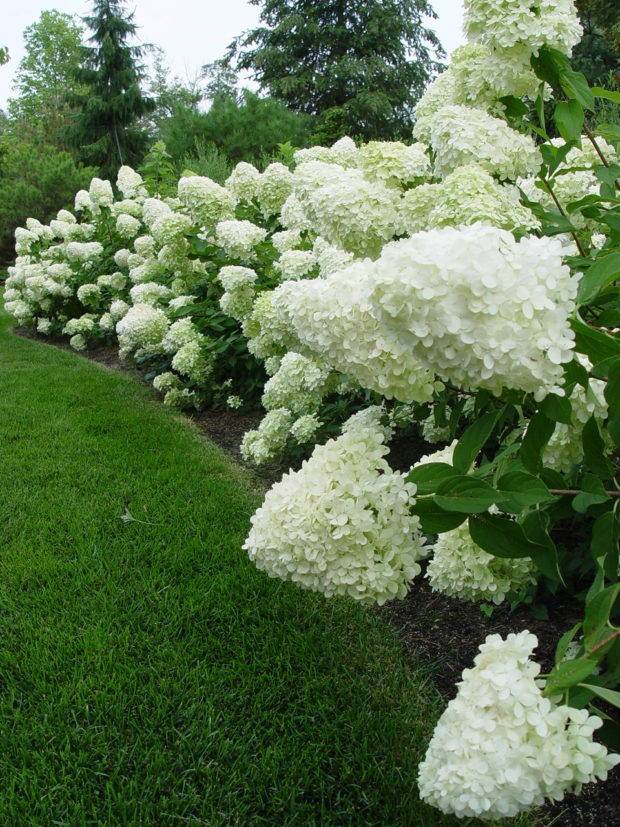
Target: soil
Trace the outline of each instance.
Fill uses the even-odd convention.
[[[529,607],[521,605],[513,612],[502,606],[496,607],[489,618],[477,606],[433,592],[424,577],[420,576],[405,600],[392,602],[371,610],[395,627],[407,655],[413,660],[430,668],[434,686],[446,701],[455,696],[457,683],[464,668],[471,667],[479,646],[489,634],[498,633],[502,635],[527,629],[537,636],[539,643],[534,656],[544,672],[553,667],[555,647],[560,636],[582,618],[582,605],[567,595],[559,594],[548,608],[549,620],[541,620],[534,617]],[[620,765],[610,773],[607,782],[587,785],[578,796],[567,795],[563,801],[538,810],[537,827],[620,827]],[[259,485],[265,489],[290,469],[288,464],[275,464],[258,468],[243,461],[239,448],[245,430],[257,427],[264,412],[212,411],[188,412],[187,416],[202,433],[223,448],[237,461],[252,471]],[[119,360],[117,347],[94,347],[79,354],[110,369],[127,371],[143,382],[143,373],[133,365]],[[395,469],[407,469],[422,455],[435,449],[419,441],[399,440],[390,445]],[[71,349],[66,341],[40,337],[34,330],[20,328],[13,332],[28,338],[38,339],[63,349]]]

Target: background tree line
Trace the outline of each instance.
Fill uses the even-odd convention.
[[[195,78],[185,81],[170,76],[162,50],[155,46],[137,46],[137,28],[124,0],[93,0],[91,14],[81,20],[51,9],[24,30],[26,52],[17,69],[7,113],[0,113],[0,264],[13,257],[13,231],[30,215],[46,221],[61,207],[72,205],[74,194],[96,174],[113,179],[123,162],[136,167],[166,161],[174,177],[187,169],[223,182],[234,164],[243,159],[264,168],[287,142],[297,147],[320,143],[329,144],[345,134],[361,139],[410,140],[415,104],[445,56],[437,37],[422,19],[436,16],[428,0],[375,0],[361,4],[346,0],[249,0],[262,8],[258,27],[237,37],[220,60],[205,65]],[[575,52],[574,64],[593,83],[613,83],[620,79],[620,8],[606,0],[577,0],[586,36]],[[239,72],[250,72],[259,92],[239,88]],[[0,48],[0,62],[8,60],[8,52]],[[151,66],[147,82],[144,62],[149,59]],[[157,146],[155,157],[147,158],[150,147]]]

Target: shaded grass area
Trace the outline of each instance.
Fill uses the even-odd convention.
[[[402,656],[393,632],[372,614],[347,600],[327,600],[259,574],[241,549],[252,513],[261,500],[250,475],[153,399],[150,391],[130,378],[106,370],[66,352],[10,334],[7,314],[0,314],[0,824],[399,825],[457,824],[419,802],[413,780],[440,709],[427,674]],[[125,506],[139,522],[121,522]]]

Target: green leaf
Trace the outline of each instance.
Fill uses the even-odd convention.
[[[507,500],[502,499],[500,504],[504,509],[507,505],[516,506],[513,513],[518,513],[525,508],[541,503],[551,501],[555,498],[541,479],[523,471],[514,471],[503,475],[496,482],[497,489],[503,493],[509,494]]]
[[[598,124],[596,131],[598,135],[599,135],[609,142],[612,143],[620,141],[620,126],[616,124],[606,123]]]
[[[576,72],[570,69],[562,69],[559,76],[560,84],[567,96],[579,102],[583,108],[594,111],[595,105],[595,97],[585,77],[582,73]]]
[[[484,550],[495,556],[503,558],[521,558],[530,557],[532,549],[518,523],[502,517],[485,513],[469,517],[469,531],[473,541]]]
[[[558,664],[562,661],[570,643],[573,639],[581,627],[581,622],[579,621],[568,631],[560,638],[557,645],[555,655],[555,663]]]
[[[581,140],[581,135],[584,117],[583,107],[578,100],[572,99],[568,101],[560,101],[556,103],[554,114],[554,120],[561,136],[566,141]]]
[[[492,486],[480,479],[470,476],[457,476],[446,480],[440,485],[434,498],[436,504],[447,511],[455,511],[468,514],[485,512],[498,500],[498,494]]]
[[[620,708],[620,692],[617,692],[613,689],[608,689],[604,686],[596,686],[591,683],[580,683],[579,686],[583,686],[584,689],[588,689],[598,697],[601,698],[608,703]]]
[[[527,107],[520,98],[510,95],[499,98],[499,101],[505,106],[505,114],[509,117],[520,118],[527,115],[528,111]]]
[[[599,630],[608,624],[611,612],[615,602],[620,592],[620,584],[616,583],[598,592],[586,605],[584,624],[584,637],[586,640]]]
[[[572,407],[570,401],[567,397],[561,397],[556,394],[548,394],[539,405],[539,409],[553,422],[559,422],[567,424],[571,423]]]
[[[620,366],[620,356],[611,356],[592,366],[591,373],[594,378],[607,379],[615,366]]]
[[[414,467],[407,477],[407,481],[415,483],[417,487],[417,495],[426,495],[434,493],[441,482],[451,477],[458,476],[457,472],[454,467],[445,463],[437,462],[433,462]]]
[[[530,421],[520,449],[520,457],[526,469],[535,474],[539,472],[542,467],[542,453],[545,446],[548,442],[555,429],[555,423],[550,420],[546,415],[541,412],[537,412]]]
[[[580,683],[593,672],[597,665],[596,661],[583,658],[577,659],[560,663],[555,666],[547,677],[543,694],[547,696],[562,690],[570,688]]]
[[[599,256],[581,279],[578,289],[578,300],[579,304],[587,304],[593,300],[604,288],[620,277],[620,251],[616,251],[608,254]]]
[[[620,343],[613,337],[601,331],[586,324],[578,318],[571,319],[571,325],[576,335],[576,350],[587,355],[591,362],[595,364],[609,357],[620,355]]]
[[[586,473],[581,483],[582,492],[575,496],[572,502],[573,510],[584,515],[590,506],[603,503],[610,499],[600,479],[593,475]]]
[[[521,527],[528,542],[532,547],[531,556],[536,566],[545,576],[554,581],[566,586],[559,567],[559,562],[557,549],[548,532],[547,517],[540,509],[529,512],[520,522]]]
[[[620,419],[620,359],[610,367],[608,380],[604,391],[604,395],[609,407],[609,412]]]
[[[453,466],[462,473],[467,473],[470,469],[478,454],[490,436],[496,423],[504,409],[497,411],[491,411],[481,417],[465,430],[454,450],[453,459]]]
[[[566,386],[573,386],[578,384],[587,389],[589,382],[588,371],[582,366],[576,358],[564,365],[564,382]]]
[[[546,82],[553,88],[557,89],[560,85],[560,76],[563,71],[570,70],[570,63],[567,57],[561,51],[545,46],[538,50],[538,55],[531,55],[530,62],[532,67],[538,78]]]
[[[612,200],[616,198],[616,188],[615,184],[620,174],[620,166],[613,164],[606,166],[602,164],[595,169],[595,173],[597,177],[601,182],[601,186],[600,190],[602,198]]]
[[[429,534],[437,534],[452,530],[456,528],[464,522],[467,518],[466,514],[452,512],[448,512],[438,506],[432,498],[426,499],[418,498],[411,509],[412,513],[419,517],[421,526],[424,533]]]
[[[598,475],[604,479],[608,479],[613,477],[613,468],[606,455],[606,447],[601,435],[596,419],[592,416],[585,425],[582,434],[582,442],[584,450],[584,460],[588,467]]]
[[[604,98],[611,101],[616,103],[620,103],[620,92],[611,91],[601,87],[596,86],[591,88],[594,97]]]

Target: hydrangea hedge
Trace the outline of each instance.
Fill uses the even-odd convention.
[[[150,191],[137,173],[123,166],[116,185],[96,179],[75,197],[75,214],[63,210],[47,227],[32,219],[16,233],[17,260],[6,281],[5,304],[19,322],[47,335],[69,335],[76,350],[97,342],[118,343],[121,355],[144,365],[167,404],[249,406],[260,397],[266,413],[258,429],[244,435],[242,453],[254,462],[267,462],[296,444],[315,448],[311,457],[272,488],[255,516],[244,548],[264,572],[314,590],[380,603],[405,595],[423,566],[434,590],[484,604],[531,602],[540,613],[561,589],[583,601],[584,618],[558,641],[555,667],[544,677],[531,656],[537,640],[529,632],[487,639],[439,723],[419,773],[420,795],[444,811],[491,820],[510,816],[605,776],[620,759],[620,727],[612,712],[620,703],[619,592],[620,300],[620,130],[607,124],[590,133],[585,115],[600,97],[620,103],[620,95],[589,86],[567,60],[582,32],[571,0],[465,0],[468,44],[455,51],[450,67],[433,82],[416,108],[415,144],[373,142],[358,147],[351,139],[295,152],[290,164],[273,163],[263,172],[241,162],[224,185],[189,174],[180,179],[176,196]],[[386,443],[394,429],[416,428],[427,440],[446,444],[403,475],[389,468]],[[549,138],[544,114],[551,110],[559,138]]]

